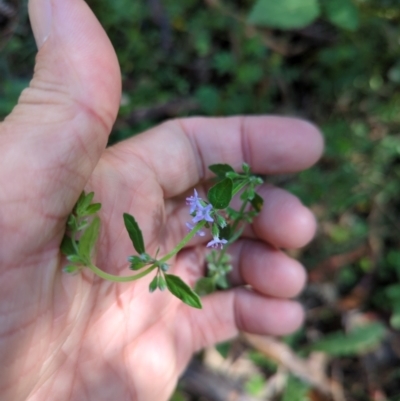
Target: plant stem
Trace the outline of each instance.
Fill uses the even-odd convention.
[[[241,221],[241,217],[242,217],[248,202],[247,198],[243,203],[239,211],[240,216],[236,219],[235,220],[232,226],[232,233],[234,233],[238,226]],[[217,261],[217,265],[219,265],[221,263],[222,259],[226,253],[227,250],[230,244],[230,242],[228,242],[222,249],[219,254],[218,260]]]
[[[165,262],[177,254],[194,236],[206,223],[205,221],[200,221],[202,222],[197,223],[195,227],[181,240],[175,248],[162,258],[142,272],[135,275],[129,276],[118,276],[107,273],[103,271],[93,264],[91,262],[86,266],[91,269],[93,273],[104,279],[115,282],[127,282],[134,281],[141,278],[150,273],[155,269],[159,267],[159,263],[163,263]]]
[[[158,267],[158,266],[154,264],[142,272],[132,276],[118,276],[106,273],[91,263],[87,266],[87,267],[91,269],[96,275],[106,280],[112,281],[115,282],[127,282],[134,281],[143,277]]]
[[[241,217],[242,217],[246,207],[248,203],[248,199],[246,199],[243,203],[239,211],[240,217],[237,218],[234,222],[232,226],[232,231],[234,232],[238,226],[241,221]]]
[[[206,223],[205,221],[201,221],[195,225],[193,228],[178,244],[178,245],[166,255],[162,258],[161,257],[160,262],[165,262],[178,253],[195,235]]]

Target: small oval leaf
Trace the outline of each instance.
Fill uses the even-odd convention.
[[[226,178],[221,181],[209,189],[208,194],[208,198],[210,202],[215,209],[224,209],[229,206],[230,202],[232,198],[233,183],[231,179]]]
[[[374,322],[356,328],[352,331],[348,333],[339,332],[335,332],[327,335],[320,340],[313,343],[310,349],[327,353],[328,355],[339,356],[346,356],[359,355],[369,351],[380,344],[386,335],[386,330],[384,325],[379,322]]]
[[[63,270],[64,272],[70,274],[74,274],[78,272],[79,272],[80,269],[79,266],[73,265],[68,265],[63,268]]]
[[[330,22],[340,28],[351,31],[356,31],[359,26],[359,13],[358,9],[354,3],[350,0],[330,0],[322,2],[325,12]]]
[[[256,25],[282,29],[295,29],[302,28],[312,23],[320,14],[320,8],[318,0],[281,0],[277,1],[265,0],[257,0],[248,17],[249,23]]]
[[[89,206],[92,201],[94,196],[94,192],[92,192],[86,195],[85,192],[83,192],[78,200],[76,208],[76,213],[77,211],[78,216],[80,216],[84,215],[86,210]]]
[[[96,203],[88,206],[83,213],[82,216],[86,216],[94,214],[98,212],[101,208],[101,204],[100,203]]]
[[[216,287],[214,282],[212,278],[206,277],[201,277],[196,283],[195,291],[201,296],[207,295],[215,291]]]
[[[260,212],[263,206],[264,201],[262,197],[259,194],[255,193],[253,198],[250,202],[255,211],[258,213]]]
[[[155,276],[149,285],[149,292],[152,293],[158,288],[158,283],[159,279],[158,275],[156,276]]]

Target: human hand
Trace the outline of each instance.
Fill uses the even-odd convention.
[[[278,249],[304,246],[314,236],[315,218],[295,197],[280,189],[265,185],[259,191],[266,201],[262,212],[232,249],[234,270],[231,276],[232,289],[204,297],[202,310],[194,310],[167,293],[148,294],[148,280],[125,284],[116,284],[99,280],[88,270],[77,276],[63,274],[59,246],[64,233],[66,220],[82,190],[93,191],[103,206],[100,214],[103,224],[96,260],[99,267],[114,274],[124,274],[126,256],[132,254],[132,245],[124,229],[122,212],[134,214],[142,228],[149,252],[161,246],[161,254],[176,244],[185,234],[188,214],[184,196],[195,186],[200,188],[210,176],[206,166],[215,163],[228,163],[239,169],[244,160],[258,173],[271,174],[297,171],[312,165],[322,153],[322,140],[317,130],[310,124],[294,119],[272,117],[194,118],[171,121],[108,149],[104,149],[119,107],[120,75],[115,53],[100,25],[82,0],[59,1],[30,0],[30,14],[40,49],[31,86],[23,93],[16,108],[0,126],[0,228],[3,235],[0,246],[0,399],[37,401],[48,400],[167,400],[191,355],[201,348],[235,336],[241,330],[256,333],[285,334],[297,328],[302,322],[302,308],[290,299],[300,291],[306,279],[302,266]],[[206,238],[199,237],[177,255],[170,270],[192,284],[203,275]]]

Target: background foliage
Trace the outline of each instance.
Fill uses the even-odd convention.
[[[326,153],[319,165],[296,176],[272,177],[271,181],[289,189],[313,209],[320,221],[320,230],[314,242],[304,250],[293,252],[309,269],[310,282],[301,298],[307,310],[307,323],[301,331],[283,341],[260,344],[252,340],[238,341],[217,348],[226,359],[216,364],[218,358],[210,351],[199,357],[203,362],[201,369],[192,364],[173,400],[220,399],[212,389],[212,377],[207,381],[210,393],[202,393],[190,384],[190,375],[194,371],[208,378],[205,368],[219,372],[245,399],[308,400],[400,400],[400,241],[399,205],[400,173],[400,2],[396,0],[279,0],[88,0],[116,48],[123,76],[123,97],[119,116],[110,139],[110,145],[168,118],[195,114],[220,115],[271,113],[304,117],[321,125],[326,141]],[[36,47],[27,21],[26,6],[10,0],[0,0],[0,118],[10,112],[23,88],[27,86],[31,77]],[[252,366],[235,375],[232,368],[245,361]],[[316,360],[323,375],[316,381],[312,366]],[[296,357],[304,364],[300,370],[295,367]],[[230,377],[226,373],[226,364],[230,366]]]

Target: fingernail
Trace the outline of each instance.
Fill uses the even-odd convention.
[[[40,49],[49,37],[51,31],[52,19],[52,11],[51,0],[29,0],[28,7],[30,21],[33,32],[38,49]]]

